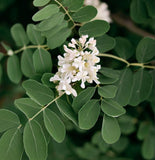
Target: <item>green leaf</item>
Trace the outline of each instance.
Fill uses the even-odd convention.
[[[148,37],[146,37],[142,39],[139,43],[136,50],[136,58],[140,64],[141,63],[149,62],[155,55],[154,52],[155,54],[154,50],[155,52],[155,40]]]
[[[102,129],[102,137],[105,141],[106,143],[111,144],[112,144],[118,141],[120,137],[121,133],[120,128],[118,122],[116,118],[110,117],[106,115],[105,114],[103,118]]]
[[[44,6],[50,2],[50,0],[34,0],[33,3],[34,6],[39,7]]]
[[[33,100],[37,103],[41,105],[45,105],[52,101],[54,99],[54,95],[52,90],[51,90],[47,87],[40,83],[34,80],[27,80],[22,83],[24,84],[22,84],[24,89],[26,90],[26,94]]]
[[[63,3],[63,5],[67,7],[69,11],[76,11],[82,7],[84,2],[84,0],[64,0]]]
[[[21,47],[22,46],[26,46],[29,42],[28,38],[22,25],[20,24],[16,24],[12,26],[11,30],[11,34],[13,38],[16,43],[17,46]]]
[[[61,113],[63,114],[75,124],[77,125],[77,116],[69,104],[68,104],[63,100],[62,100],[59,98],[56,102],[56,104]]]
[[[33,63],[33,58],[32,60],[33,53],[31,49],[27,49],[23,51],[21,59],[21,69],[23,74],[27,77],[33,77],[35,75],[35,71]]]
[[[3,72],[1,64],[0,65],[0,84],[2,80],[2,78]]]
[[[110,78],[106,76],[105,76],[102,74],[98,73],[97,78],[98,76],[100,84],[105,84],[103,85],[108,84],[112,84],[116,82],[117,80],[118,82],[118,78]]]
[[[20,124],[19,118],[18,117],[14,112],[4,109],[0,109],[0,132],[3,132],[11,128],[14,128],[19,126]]]
[[[19,59],[18,56],[14,55],[12,56],[10,56],[7,61],[7,73],[9,78],[12,82],[17,84],[18,83],[19,83],[22,77],[22,73],[20,67]]]
[[[27,117],[28,118],[32,118],[36,113],[42,109],[42,107],[29,98],[19,98],[21,99],[16,99],[14,103],[18,109],[24,113]]]
[[[21,160],[22,155],[24,150],[23,145],[22,135],[20,131],[18,130],[20,129],[14,128],[12,129],[11,129],[5,132],[2,136],[0,140],[0,155],[1,159],[6,160]]]
[[[46,111],[45,109],[43,113],[44,119],[44,123],[46,128],[49,133],[54,139],[56,141],[59,143],[60,143],[64,140],[66,132],[65,127],[63,123],[59,117],[53,112],[48,109],[46,109]]]
[[[107,86],[98,87],[98,93],[101,97],[108,98],[114,98],[116,94],[117,90],[117,87],[113,85],[105,85]]]
[[[116,45],[114,49],[116,52],[118,56],[119,54],[119,58],[120,57],[127,60],[128,59],[134,54],[134,49],[131,43],[128,39],[121,37],[117,37],[115,38],[116,40]]]
[[[4,55],[4,54],[0,52],[0,61],[3,59]]]
[[[111,117],[117,117],[121,115],[126,113],[126,110],[120,105],[115,101],[114,101],[111,99],[106,99],[102,100],[101,104],[101,108],[104,113]]]
[[[50,82],[50,78],[54,76],[54,74],[50,73],[47,73],[43,74],[43,75],[41,79],[42,83],[51,88],[55,88],[55,84],[52,82]]]
[[[86,6],[80,9],[72,15],[73,20],[77,22],[87,22],[94,18],[95,17],[97,13],[97,9],[95,7],[91,6]]]
[[[83,129],[87,129],[85,130],[92,128],[94,126],[98,119],[100,112],[100,108],[99,101],[97,100],[91,100],[89,101],[82,107],[78,113],[79,125],[80,128]]]
[[[50,17],[59,12],[59,10],[58,6],[54,4],[51,4],[44,7],[44,8],[40,10],[36,13],[35,14],[34,16],[33,14],[32,20],[35,21],[39,21],[50,18]]]
[[[40,125],[34,120],[32,121],[28,121],[26,124],[25,129],[24,127],[23,139],[25,151],[30,160],[46,160],[47,156],[47,145],[45,137],[42,129]]]
[[[40,45],[44,43],[45,38],[41,36],[41,32],[40,32],[36,30],[36,26],[32,24],[28,24],[27,27],[27,34],[29,39],[32,43],[36,45]]]
[[[80,110],[82,106],[90,100],[94,94],[96,89],[95,87],[89,87],[81,92],[80,93],[78,96],[73,99],[73,101],[72,106],[74,110],[76,113]]]
[[[98,37],[103,35],[110,29],[110,25],[105,21],[101,20],[96,20],[89,22],[83,25],[79,30],[79,34],[82,35],[89,35],[89,37]]]
[[[41,48],[39,49],[38,49],[34,52],[33,56],[33,60],[34,66],[36,72],[39,73],[51,72],[52,68],[52,61],[51,56],[49,52]]]
[[[70,35],[71,33],[71,29],[67,28],[65,28],[61,29],[58,33],[56,33],[51,37],[47,38],[47,44],[50,49],[54,49],[62,45]]]
[[[133,83],[132,84],[133,80],[133,74],[130,68],[126,68],[122,70],[120,76],[119,80],[114,84],[118,87],[118,89],[116,95],[114,98],[114,100],[118,102],[120,105],[125,106],[128,104],[131,92],[131,90]]]
[[[135,106],[139,104],[141,102],[147,99],[149,96],[150,95],[153,83],[153,80],[151,74],[147,71],[143,69],[140,69],[134,74],[132,87],[131,91],[129,103],[130,105]]]
[[[154,11],[155,1],[154,0],[150,0],[148,1],[144,1],[146,5],[148,13],[150,17],[155,18],[155,9]]]
[[[116,43],[115,39],[114,38],[109,36],[109,35],[106,34],[100,37],[98,37],[96,38],[97,44],[98,45],[96,45],[100,53],[103,53],[108,51],[114,48]]]

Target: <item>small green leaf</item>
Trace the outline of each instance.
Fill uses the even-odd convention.
[[[47,73],[43,74],[43,75],[41,79],[42,83],[51,88],[55,88],[55,84],[52,82],[50,82],[50,78],[54,76],[54,74],[50,73]]]
[[[123,114],[125,114],[126,110],[120,105],[115,101],[114,101],[111,99],[106,99],[102,100],[101,104],[101,108],[104,113],[111,117],[117,117]]]
[[[54,99],[54,95],[53,91],[49,89],[49,88],[38,82],[34,80],[28,80],[24,81],[22,85],[24,86],[22,87],[26,90],[26,94],[29,96],[30,96],[30,98],[40,105],[45,105],[52,101]]]
[[[8,59],[7,64],[7,73],[9,78],[12,82],[17,84],[18,83],[19,83],[22,77],[22,73],[20,67],[19,59],[18,56],[14,55],[12,57],[11,55]]]
[[[89,35],[89,37],[98,37],[103,35],[110,29],[110,25],[105,21],[101,20],[96,20],[89,22],[83,25],[79,30],[79,34],[82,35]]]
[[[35,71],[38,73],[42,73],[51,72],[52,68],[52,61],[51,56],[49,52],[41,48],[39,49],[38,49],[34,52],[33,56],[33,60]]]
[[[111,144],[112,144],[118,141],[120,137],[121,133],[120,128],[118,122],[116,118],[110,117],[106,115],[105,114],[103,118],[102,129],[102,137],[105,141],[106,143]]]
[[[36,26],[32,24],[28,24],[27,27],[27,34],[29,39],[32,43],[36,45],[40,45],[44,43],[45,38],[41,36],[41,32],[40,32],[36,30]]]
[[[50,2],[50,0],[34,0],[33,3],[34,6],[39,7],[44,6]]]
[[[46,160],[47,158],[47,145],[45,137],[42,129],[40,125],[34,120],[32,121],[28,121],[26,124],[25,129],[24,127],[23,139],[25,151],[27,155],[30,158],[28,159],[35,160]]]
[[[58,6],[54,4],[51,4],[44,7],[44,8],[40,10],[36,13],[35,14],[34,16],[33,14],[32,20],[35,21],[39,21],[50,18],[51,16],[59,12],[59,10]]]
[[[11,30],[11,34],[13,38],[16,43],[16,45],[20,47],[28,44],[29,42],[28,38],[22,25],[20,24],[14,24],[16,25],[12,26]]]
[[[137,59],[139,63],[143,63],[148,62],[154,57],[155,57],[154,50],[155,52],[155,40],[148,37],[146,37],[142,39],[139,43],[136,50],[136,59]]]
[[[155,18],[155,9],[154,11],[155,1],[154,0],[150,0],[148,1],[144,1],[146,5],[147,9],[148,12],[150,17]]]
[[[21,160],[22,155],[24,150],[23,146],[23,142],[21,141],[23,141],[21,132],[16,128],[12,128],[14,129],[11,129],[5,132],[2,136],[0,140],[0,156],[2,160]]]
[[[94,94],[96,89],[95,87],[88,87],[88,88],[84,90],[81,92],[80,93],[78,96],[73,99],[73,101],[72,106],[76,113],[80,110],[82,106],[90,100]]]
[[[35,75],[35,71],[33,63],[33,58],[32,60],[33,53],[31,49],[27,49],[23,51],[21,59],[21,69],[23,74],[27,77],[33,77]]]
[[[66,132],[65,127],[63,123],[59,117],[53,112],[48,109],[46,109],[46,111],[45,109],[43,113],[44,119],[44,123],[46,128],[49,133],[54,139],[56,141],[59,143],[60,143],[64,140]]]
[[[87,129],[85,130],[92,128],[94,126],[98,119],[100,112],[100,108],[99,101],[97,100],[91,100],[89,101],[82,107],[78,113],[79,125],[80,128],[83,129]]]
[[[110,78],[106,76],[105,76],[102,74],[98,73],[97,78],[98,76],[100,84],[105,84],[103,85],[108,84],[112,84],[116,82],[117,80],[118,82],[118,78]]]
[[[28,118],[32,118],[36,113],[42,109],[42,107],[29,98],[19,98],[21,99],[16,99],[14,103],[18,109],[24,113]]]
[[[105,85],[107,86],[99,87],[98,89],[98,93],[101,97],[108,98],[114,98],[116,94],[117,90],[117,87],[113,85]]]
[[[63,5],[67,7],[69,11],[73,11],[73,12],[78,10],[79,9],[83,6],[84,0],[64,0],[63,3]]]
[[[3,59],[4,55],[4,54],[0,52],[0,61]]]
[[[73,20],[77,22],[87,22],[94,18],[95,17],[97,13],[97,9],[95,7],[91,6],[86,6],[80,9],[72,15]]]
[[[0,132],[3,132],[11,128],[14,128],[19,126],[20,124],[19,118],[18,117],[14,112],[4,109],[0,109]]]

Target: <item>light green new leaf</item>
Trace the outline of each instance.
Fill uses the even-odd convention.
[[[130,68],[126,68],[122,70],[120,76],[119,80],[114,84],[118,87],[118,89],[116,95],[114,98],[114,100],[118,102],[120,105],[125,106],[128,104],[131,92],[131,90],[133,83],[133,74]]]
[[[0,158],[3,160],[21,160],[22,155],[24,150],[23,145],[23,141],[21,132],[16,128],[12,128],[14,129],[11,129],[5,132],[2,136],[0,140]]]
[[[101,20],[96,20],[89,22],[83,25],[79,30],[79,34],[82,35],[89,35],[89,37],[98,37],[103,35],[110,29],[110,25],[105,21]]]
[[[86,6],[80,9],[72,15],[73,20],[77,22],[87,22],[94,18],[95,17],[97,13],[97,9],[95,7],[91,6]]]
[[[67,7],[69,11],[73,11],[73,12],[78,10],[79,9],[83,6],[84,0],[64,0],[63,3],[63,5]]]
[[[118,141],[120,137],[121,133],[120,128],[118,122],[116,118],[110,117],[106,115],[105,114],[103,118],[102,129],[102,137],[105,141],[106,143],[111,144],[112,144]]]
[[[111,99],[105,99],[103,100],[102,100],[101,104],[101,108],[104,113],[111,117],[117,117],[126,113],[126,110],[120,105],[115,101],[114,101]]]
[[[116,40],[116,45],[114,49],[116,52],[118,56],[119,54],[119,58],[120,57],[127,60],[128,59],[133,55],[134,51],[134,49],[131,43],[128,39],[121,37],[117,37],[115,38]]]
[[[50,49],[54,49],[62,45],[70,35],[71,33],[71,29],[67,28],[65,28],[61,29],[58,33],[56,33],[51,37],[47,38],[47,44]]]
[[[139,63],[143,63],[148,62],[154,57],[155,57],[155,40],[151,38],[147,37],[146,37],[142,39],[139,43],[136,50],[136,59],[137,59]]]
[[[105,85],[107,86],[99,87],[98,89],[98,93],[101,97],[108,98],[114,98],[116,94],[118,88],[116,86],[112,85]]]
[[[29,40],[22,25],[20,24],[16,24],[12,26],[11,30],[11,34],[13,38],[16,43],[16,45],[20,47],[28,44],[29,42]]]
[[[8,129],[18,127],[20,124],[19,118],[18,117],[14,112],[4,109],[0,109],[0,132],[2,132],[8,130]]]
[[[23,51],[21,58],[21,69],[23,74],[27,77],[33,77],[35,75],[35,71],[33,63],[33,58],[32,60],[33,53],[31,49],[27,49]]]
[[[50,2],[50,0],[34,0],[33,3],[34,6],[39,7],[44,6]]]
[[[55,88],[55,84],[52,82],[50,82],[50,78],[54,76],[54,74],[52,73],[44,73],[41,79],[42,83],[51,88]]]
[[[47,145],[46,141],[45,136],[41,127],[38,122],[37,123],[34,119],[33,121],[28,121],[26,124],[25,129],[24,127],[23,139],[25,151],[30,160],[46,160],[47,158]]]
[[[44,7],[44,8],[40,10],[36,13],[35,14],[34,16],[33,14],[32,20],[35,21],[39,21],[50,18],[51,16],[59,12],[59,10],[58,6],[54,4],[51,4]]]
[[[28,24],[27,27],[27,34],[29,39],[32,43],[36,45],[40,45],[44,43],[45,38],[41,36],[41,32],[40,32],[36,30],[36,26],[32,24]]]
[[[52,68],[52,61],[51,56],[49,52],[41,48],[40,48],[36,50],[33,55],[33,60],[35,71],[38,73],[42,73],[51,72]]]
[[[45,109],[43,113],[44,119],[44,123],[46,128],[49,133],[53,138],[53,139],[59,143],[60,143],[64,140],[66,132],[65,127],[63,123],[59,117],[53,112],[48,109],[46,109],[46,111]]]
[[[78,113],[79,125],[80,128],[83,129],[87,129],[85,130],[92,128],[94,126],[98,119],[100,112],[100,108],[99,101],[97,100],[91,100],[89,101],[82,107]]]
[[[29,118],[33,117],[36,113],[42,109],[42,107],[29,98],[19,98],[21,99],[16,99],[14,103],[17,108],[21,111]]]
[[[114,38],[109,36],[109,35],[106,34],[100,37],[98,37],[96,38],[97,44],[98,45],[96,45],[98,50],[99,50],[100,53],[103,53],[108,51],[114,48],[116,43],[115,39]]]
[[[80,110],[82,106],[90,100],[94,94],[96,89],[95,87],[89,87],[81,92],[80,93],[78,96],[73,99],[73,101],[72,106],[74,110],[76,113]]]
[[[63,114],[75,124],[77,125],[77,116],[75,112],[73,111],[72,107],[63,100],[62,100],[59,98],[56,102],[56,104],[61,113]]]
[[[30,96],[30,98],[40,105],[45,105],[52,101],[54,99],[54,95],[53,91],[49,89],[49,88],[38,82],[34,80],[28,80],[24,81],[22,85],[24,86],[22,87],[26,90],[26,94],[29,96]]]

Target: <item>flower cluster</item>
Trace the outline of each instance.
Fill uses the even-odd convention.
[[[86,5],[90,5],[94,6],[97,10],[98,11],[97,16],[93,19],[98,19],[107,21],[107,22],[111,23],[112,21],[110,17],[110,11],[108,9],[108,5],[106,3],[102,2],[99,1],[101,0],[85,0],[84,3]]]
[[[93,37],[88,40],[87,41],[88,35],[84,35],[86,36],[82,36],[79,40],[72,39],[68,46],[64,45],[64,51],[65,49],[64,57],[63,57],[59,55],[58,58],[58,64],[59,66],[58,71],[55,75],[55,76],[50,78],[50,81],[54,82],[58,82],[60,83],[56,87],[60,95],[64,91],[67,95],[74,94],[72,95],[77,96],[77,94],[76,90],[72,87],[73,85],[76,81],[80,81],[82,86],[80,87],[85,88],[85,82],[92,83],[93,83],[93,81],[97,84],[99,84],[97,73],[101,66],[100,65],[96,65],[100,60],[100,58],[96,56],[100,53],[96,47],[96,41]]]

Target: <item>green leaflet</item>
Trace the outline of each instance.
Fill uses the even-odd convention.
[[[88,87],[88,88],[84,90],[81,92],[80,93],[78,96],[73,99],[73,101],[72,106],[75,112],[77,113],[81,108],[84,104],[85,104],[91,99],[95,92],[96,88],[94,87]]]
[[[83,6],[84,0],[64,0],[63,3],[63,5],[67,7],[69,11],[73,11],[73,12],[78,10],[79,9]]]
[[[38,73],[42,73],[51,72],[52,68],[52,61],[50,53],[44,49],[40,48],[38,50],[37,48],[33,55],[33,60],[35,71]]]
[[[48,110],[50,109],[45,109],[43,112],[44,119],[44,123],[46,128],[49,133],[54,139],[56,141],[59,143],[60,143],[64,140],[66,132],[65,127],[63,123],[59,117],[52,111]]]
[[[79,34],[82,35],[89,35],[89,37],[98,37],[104,35],[109,30],[110,26],[106,21],[100,20],[96,20],[89,22],[83,25],[79,30]]]
[[[4,55],[4,54],[0,52],[0,61],[3,59]]]
[[[116,118],[110,117],[106,115],[105,114],[103,118],[102,129],[102,137],[105,141],[106,143],[111,144],[112,144],[118,141],[120,137],[121,133],[120,128],[118,122]]]
[[[143,63],[151,61],[152,58],[155,57],[154,50],[155,52],[155,40],[151,38],[147,37],[146,37],[142,39],[139,43],[136,50],[136,59],[137,59],[139,63]]]
[[[1,83],[3,72],[1,64],[0,65],[0,83]]]
[[[11,34],[13,38],[16,43],[16,45],[20,47],[25,45],[26,46],[29,42],[29,40],[22,25],[17,23],[18,24],[13,25],[11,29]]]
[[[21,141],[23,141],[21,132],[16,128],[12,128],[14,129],[11,129],[5,132],[2,136],[0,140],[0,155],[1,159],[6,160],[21,160],[22,155],[24,150],[23,146],[23,142]]]
[[[97,100],[91,100],[89,101],[79,110],[78,115],[79,123],[79,127],[82,129],[89,129],[93,127],[97,121],[100,113],[100,108],[99,101]]]
[[[150,0],[148,1],[144,1],[146,5],[148,13],[150,17],[155,18],[155,9],[154,11],[155,1],[154,0]]]
[[[51,88],[55,88],[55,84],[52,82],[50,82],[50,78],[54,76],[54,74],[50,73],[47,73],[43,74],[43,75],[41,79],[42,83]]]
[[[73,20],[77,22],[87,22],[94,18],[95,17],[97,13],[97,9],[95,7],[91,6],[86,6],[80,9],[72,15]]]
[[[102,100],[101,104],[101,108],[104,113],[111,117],[117,117],[121,115],[126,113],[126,110],[120,105],[115,101],[114,101],[111,99],[106,99]]]
[[[45,38],[41,36],[41,32],[40,32],[36,30],[36,26],[32,24],[28,24],[27,27],[27,34],[29,39],[32,43],[36,45],[36,44],[39,45],[43,44],[45,39]]]
[[[114,49],[116,52],[118,56],[119,54],[119,58],[120,57],[127,60],[128,59],[134,54],[134,49],[131,43],[128,39],[121,37],[117,37],[115,38],[116,40],[116,45]]]
[[[14,128],[19,126],[20,124],[19,118],[18,117],[14,112],[4,109],[0,109],[0,132],[3,132],[11,128]]]
[[[25,129],[24,127],[23,139],[25,151],[30,160],[46,160],[47,158],[47,145],[46,141],[45,136],[41,127],[35,120],[31,121],[28,121],[26,124]]]
[[[18,83],[19,83],[22,77],[22,73],[20,67],[19,59],[18,56],[14,55],[12,57],[11,55],[8,59],[7,64],[7,73],[9,78],[12,82],[17,84]]]
[[[49,3],[51,1],[49,0],[34,0],[33,3],[34,6],[39,7],[43,6]]]
[[[114,98],[116,94],[118,88],[116,86],[112,85],[105,85],[107,86],[99,87],[98,88],[98,93],[101,97],[108,98]]]
[[[102,36],[96,38],[97,44],[98,45],[96,45],[100,53],[103,53],[108,51],[114,48],[116,43],[115,39],[114,38],[109,36],[109,35],[106,34]]]
[[[27,49],[23,51],[21,58],[21,69],[23,74],[27,77],[33,77],[35,75],[35,71],[33,63],[33,58],[32,60],[33,53],[31,49]]]
[[[28,80],[24,81],[22,85],[23,85],[23,87],[26,91],[26,93],[29,97],[30,95],[30,98],[40,105],[44,105],[43,106],[47,104],[53,100],[54,99],[54,95],[53,91],[49,89],[49,88],[38,82],[34,80]]]
[[[28,118],[32,118],[36,113],[42,109],[42,107],[29,98],[19,98],[21,99],[16,99],[14,103],[18,109],[24,113],[27,117]]]
[[[50,18],[51,16],[59,12],[59,10],[58,6],[54,4],[51,4],[44,7],[44,8],[40,10],[36,13],[35,14],[34,16],[33,14],[32,20],[35,21],[39,21]]]

